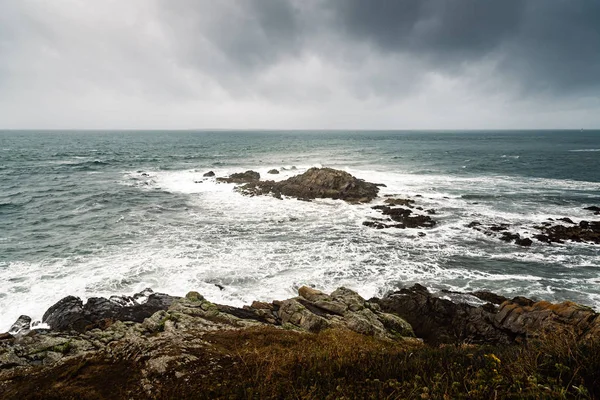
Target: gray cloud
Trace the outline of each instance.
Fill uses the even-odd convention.
[[[397,128],[418,127],[535,127],[544,115],[543,123],[566,126],[576,119],[578,125],[600,125],[600,3],[594,0],[506,0],[502,1],[390,0],[220,0],[143,0],[95,2],[73,1],[0,0],[0,121],[11,127],[39,126],[60,127],[67,120],[78,126],[151,127],[157,124],[169,127],[329,127]]]

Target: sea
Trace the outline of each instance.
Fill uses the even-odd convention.
[[[68,294],[85,298],[136,293],[146,288],[179,296],[193,290],[218,303],[240,306],[258,300],[285,299],[296,295],[298,287],[306,284],[327,292],[344,285],[368,298],[419,283],[436,292],[490,290],[509,297],[518,295],[553,301],[572,300],[598,309],[600,305],[600,245],[580,243],[544,244],[535,240],[530,248],[504,242],[467,227],[470,222],[511,224],[511,230],[528,236],[531,227],[552,218],[569,217],[575,221],[600,219],[584,207],[600,204],[600,131],[166,131],[0,131],[0,332],[6,331],[21,313],[39,320],[47,308]],[[359,178],[385,185],[374,202],[358,205],[327,199],[309,202],[265,196],[246,197],[233,190],[235,186],[202,176],[212,170],[218,177],[251,169],[260,173],[262,179],[282,180],[315,167],[329,167],[344,170]],[[386,194],[414,200],[425,209],[435,209],[437,225],[431,229],[374,229],[362,225],[364,221],[381,215],[370,207],[383,203]],[[280,174],[266,174],[276,168]]]

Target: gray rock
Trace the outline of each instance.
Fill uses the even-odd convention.
[[[23,334],[29,331],[31,326],[32,319],[29,316],[25,315],[21,315],[16,321],[10,328],[8,332],[9,333],[13,335],[19,334]]]

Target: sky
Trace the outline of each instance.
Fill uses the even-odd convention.
[[[0,0],[0,129],[541,129],[600,128],[600,0],[454,0],[100,0]]]

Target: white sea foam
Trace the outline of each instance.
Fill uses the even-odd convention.
[[[485,288],[507,294],[523,294],[551,298],[567,280],[574,289],[573,299],[600,306],[600,298],[589,275],[563,276],[558,272],[544,271],[543,265],[556,264],[575,271],[584,266],[597,266],[598,253],[580,244],[581,252],[570,252],[566,246],[534,244],[530,249],[499,241],[464,226],[474,219],[484,223],[504,222],[518,226],[540,223],[548,217],[587,217],[590,213],[572,205],[545,205],[542,210],[536,200],[505,204],[493,197],[521,194],[534,196],[567,190],[598,191],[598,183],[553,179],[525,179],[507,176],[480,177],[415,174],[400,169],[392,171],[387,166],[349,167],[335,165],[360,178],[387,185],[381,188],[381,194],[413,198],[425,209],[434,208],[437,227],[425,230],[373,230],[361,225],[367,218],[382,216],[369,205],[349,205],[342,201],[318,200],[310,203],[291,199],[279,200],[268,196],[246,197],[233,191],[235,185],[222,183],[202,175],[211,168],[168,171],[158,170],[124,172],[121,183],[146,192],[163,192],[185,196],[186,204],[180,208],[159,203],[146,210],[134,209],[116,219],[120,226],[127,222],[145,235],[141,238],[103,249],[91,255],[75,256],[35,263],[13,262],[0,267],[0,307],[3,311],[0,330],[6,330],[22,313],[39,320],[44,310],[68,293],[86,299],[93,296],[130,295],[146,288],[181,296],[190,290],[196,290],[212,301],[240,306],[255,300],[273,300],[294,296],[299,285],[311,285],[328,292],[340,286],[352,287],[367,299],[415,282],[426,282],[435,287],[461,291]],[[282,180],[322,164],[317,160],[310,162],[287,163],[229,168],[212,168],[218,177],[250,169],[260,172],[262,179]],[[481,260],[481,269],[473,269],[462,260]],[[527,263],[540,269],[523,270],[518,263]],[[266,174],[272,168],[279,169],[279,175]],[[514,269],[507,268],[511,262],[517,263]],[[157,216],[167,214],[172,220]],[[382,197],[373,204],[384,203]],[[418,231],[427,234],[419,238]]]
[[[572,150],[568,150],[571,152],[596,152],[600,151],[600,149],[576,149]]]

